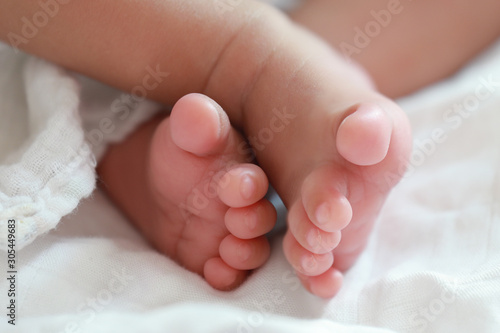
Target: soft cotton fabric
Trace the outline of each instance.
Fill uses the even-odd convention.
[[[132,96],[67,71],[45,61],[15,51],[4,44],[0,44],[0,154],[0,249],[6,249],[7,220],[13,218],[17,219],[16,242],[19,250],[39,236],[55,227],[61,218],[74,210],[81,199],[89,196],[95,186],[95,175],[96,157],[100,158],[109,144],[118,142],[133,130],[137,125],[151,117],[161,106],[145,99]]]
[[[66,72],[42,61],[17,54],[5,45],[0,45],[0,62],[1,66],[0,87],[0,249],[6,250],[7,219],[14,218],[18,221],[16,234],[17,246],[20,249],[41,234],[51,229],[60,221],[61,217],[71,212],[77,205],[81,198],[88,196],[94,188],[95,175],[94,171],[95,163],[89,147],[85,142],[78,114],[79,96],[77,84]]]

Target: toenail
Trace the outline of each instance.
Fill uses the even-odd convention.
[[[317,261],[314,255],[306,255],[301,259],[301,263],[302,267],[306,272],[310,271],[314,271],[317,267]]]
[[[255,183],[250,175],[246,174],[244,176],[243,174],[240,184],[240,190],[241,194],[244,199],[250,199],[254,193],[256,189],[256,187]]]
[[[317,208],[315,216],[316,218],[317,223],[321,225],[325,225],[331,221],[331,217],[329,205],[327,203],[323,203]]]
[[[257,224],[257,219],[256,219],[254,214],[250,213],[247,213],[243,218],[244,223],[248,228],[249,230],[253,230],[256,228]]]
[[[319,231],[320,230],[314,229],[310,231],[309,232],[306,238],[309,245],[314,249],[320,249],[321,247],[321,235]]]
[[[250,258],[251,254],[251,250],[247,244],[240,244],[237,249],[236,253],[238,258],[242,261],[246,261]]]

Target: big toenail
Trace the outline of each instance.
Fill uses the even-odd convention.
[[[240,190],[241,194],[244,199],[250,199],[254,193],[256,188],[256,187],[255,183],[250,175],[246,174],[244,175],[243,175],[241,180],[240,183]]]
[[[244,262],[245,261],[246,261],[250,258],[251,254],[251,250],[247,244],[240,244],[237,249],[236,253],[239,259]]]
[[[330,206],[326,203],[323,203],[317,208],[315,216],[318,223],[318,224],[323,225],[328,224],[331,220]]]
[[[317,266],[317,261],[314,255],[307,255],[302,258],[301,263],[302,267],[306,272],[315,270]]]

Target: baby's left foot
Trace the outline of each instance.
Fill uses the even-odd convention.
[[[411,146],[410,128],[405,114],[395,103],[378,93],[366,75],[317,39],[315,44],[305,31],[298,29],[272,43],[280,45],[266,61],[246,98],[244,128],[255,148],[258,161],[288,209],[288,230],[283,240],[284,254],[307,289],[318,296],[331,297],[337,293],[342,283],[342,273],[352,266],[365,246],[374,223],[389,193],[403,175]]]
[[[248,272],[263,265],[270,253],[270,247],[264,234],[271,230],[276,220],[276,212],[270,202],[264,198],[268,187],[268,181],[263,171],[254,164],[245,163],[252,159],[242,137],[232,128],[224,111],[211,98],[198,94],[190,94],[180,99],[173,108],[171,116],[165,119],[157,118],[141,128],[123,143],[111,149],[100,167],[100,175],[108,186],[108,192],[129,216],[146,238],[161,252],[167,255],[186,268],[203,276],[210,285],[221,290],[233,289],[242,283]]]

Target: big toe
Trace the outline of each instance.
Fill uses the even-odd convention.
[[[337,150],[345,159],[354,164],[362,166],[374,165],[382,161],[386,156],[389,149],[393,127],[391,118],[387,112],[378,104],[370,103],[364,103],[354,106],[356,110],[345,118],[338,128],[336,142]]]
[[[184,150],[199,156],[203,156],[219,152],[223,149],[226,140],[230,132],[231,127],[227,115],[217,103],[208,97],[201,94],[193,93],[185,96],[178,100],[172,110],[170,118],[171,124],[171,134],[173,142],[180,148]]]

